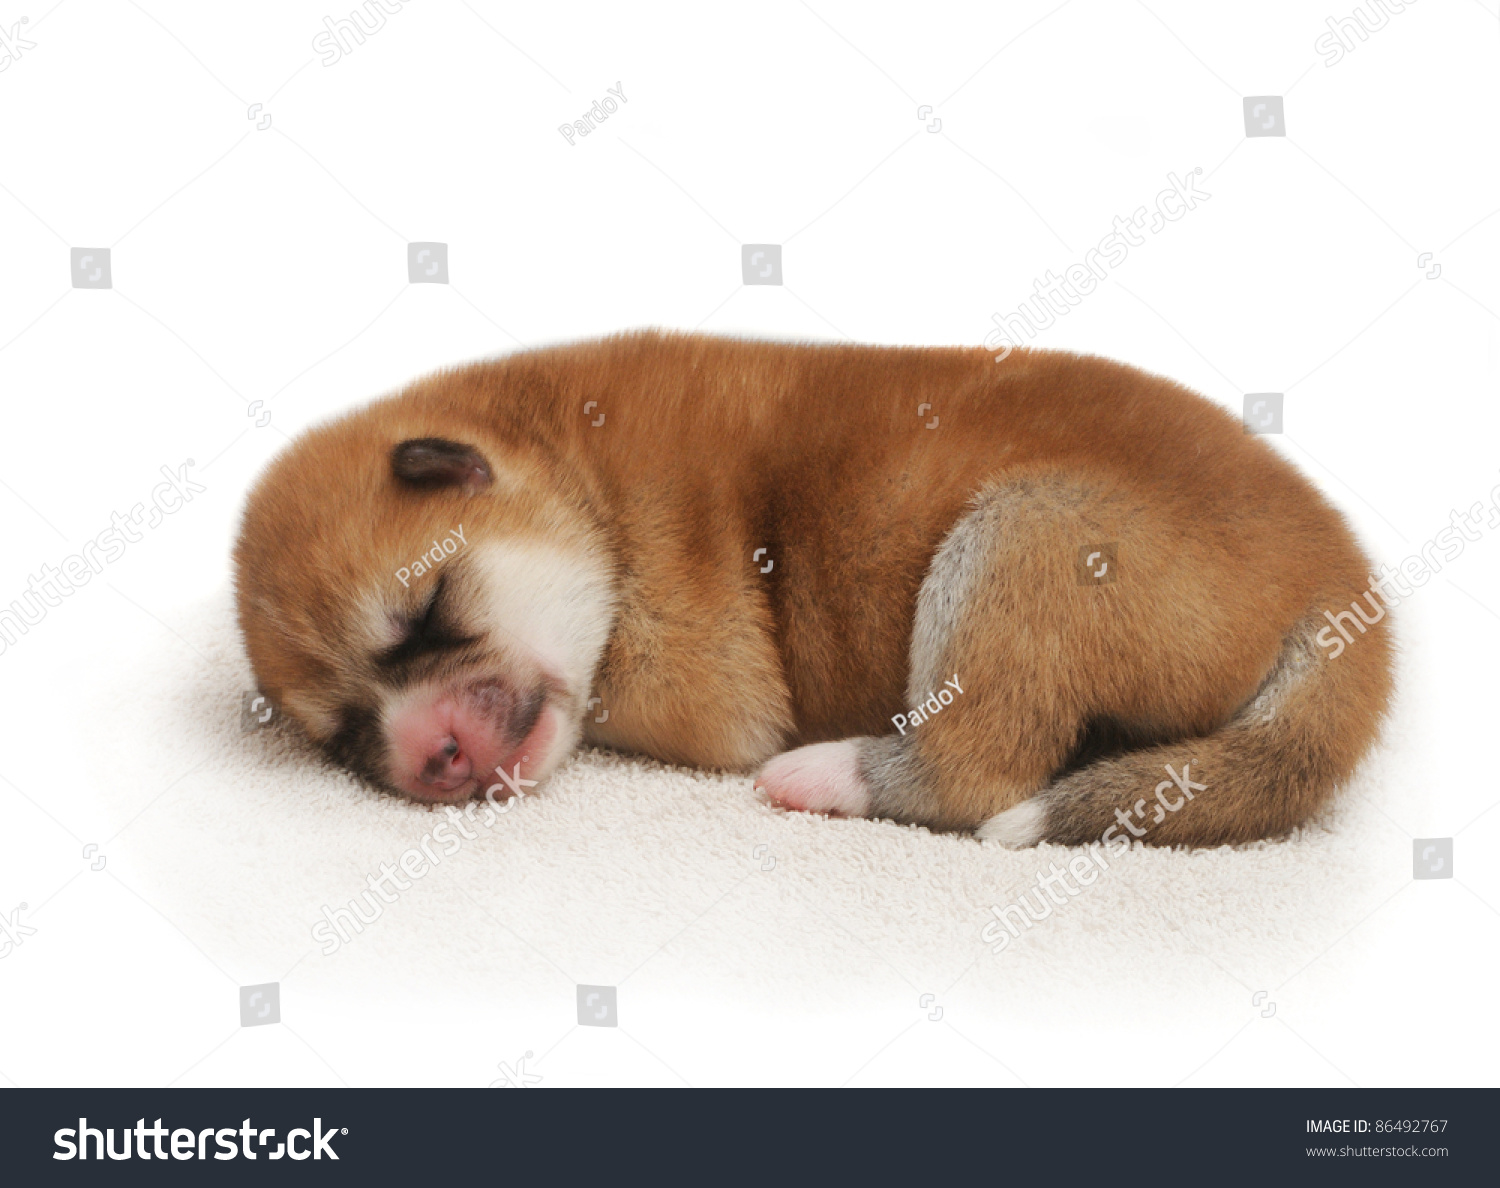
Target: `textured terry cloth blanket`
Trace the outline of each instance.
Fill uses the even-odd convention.
[[[744,775],[700,772],[606,752],[585,750],[507,811],[425,844],[445,815],[372,790],[311,754],[291,730],[247,716],[244,694],[253,687],[226,594],[174,617],[176,641],[114,640],[77,691],[95,728],[75,760],[100,775],[83,795],[31,795],[80,836],[108,838],[109,874],[87,876],[129,916],[126,964],[148,951],[163,983],[141,996],[174,1021],[155,1071],[180,1083],[489,1083],[519,1062],[555,1083],[1230,1083],[1250,1077],[1316,1085],[1361,1081],[1358,1035],[1340,1032],[1341,997],[1380,948],[1379,936],[1350,931],[1411,880],[1409,843],[1392,838],[1421,781],[1403,777],[1403,716],[1326,817],[1286,841],[1187,853],[1135,847],[996,952],[980,936],[997,908],[1036,893],[1037,876],[1083,852],[1049,845],[1025,852],[885,822],[818,818],[771,809]],[[273,1042],[248,1029],[226,1041],[225,994],[276,981],[285,1049],[256,1063],[247,1045]],[[91,909],[62,896],[47,925],[86,928]],[[577,1023],[586,994],[616,1027],[607,1042]],[[1403,928],[1400,903],[1382,917],[1385,928]],[[351,900],[368,922],[353,929]]]

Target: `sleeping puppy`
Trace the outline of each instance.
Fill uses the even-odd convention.
[[[301,436],[251,491],[235,553],[238,618],[260,688],[334,759],[377,786],[430,803],[511,794],[544,779],[580,742],[640,753],[671,763],[750,772],[774,802],[790,808],[966,830],[1013,845],[1099,841],[1208,846],[1283,835],[1315,813],[1373,743],[1389,697],[1392,640],[1383,615],[1333,653],[1329,624],[1367,588],[1369,567],[1343,520],[1285,460],[1225,412],[1176,384],[1106,360],[1067,354],[782,344],[652,332],[529,352],[440,374]]]

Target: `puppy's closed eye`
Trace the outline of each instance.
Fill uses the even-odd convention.
[[[437,580],[426,603],[412,615],[397,614],[392,617],[397,633],[397,642],[377,655],[376,662],[386,668],[397,667],[424,656],[455,650],[476,641],[480,637],[464,634],[445,598],[447,580],[446,575]]]

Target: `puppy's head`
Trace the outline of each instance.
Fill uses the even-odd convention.
[[[611,628],[613,606],[608,561],[578,499],[537,458],[498,439],[437,402],[399,398],[308,432],[275,461],[250,494],[234,554],[239,622],[259,687],[337,762],[382,787],[420,800],[458,802],[490,788],[503,799],[524,779],[540,780],[577,744],[592,677]]]

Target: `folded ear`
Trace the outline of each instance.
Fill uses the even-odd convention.
[[[461,486],[468,495],[484,490],[492,484],[492,473],[486,459],[472,446],[438,438],[423,438],[404,441],[394,447],[391,456],[392,472],[397,479],[416,487],[429,488]]]

